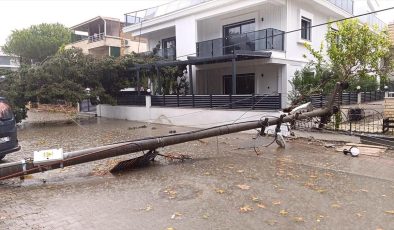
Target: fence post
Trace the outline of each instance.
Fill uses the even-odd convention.
[[[229,99],[230,103],[229,104],[229,108],[232,109],[232,94],[229,94]]]
[[[151,96],[150,95],[146,95],[145,98],[145,102],[146,100],[145,104],[147,109],[151,108]]]
[[[256,109],[255,108],[255,95],[253,92],[252,97],[252,110]]]
[[[359,92],[357,94],[357,104],[361,104],[362,100],[362,95],[361,94],[363,93]]]
[[[279,94],[279,108],[277,109],[282,109],[282,96],[280,92]]]
[[[165,106],[166,105],[165,94],[163,94],[163,105]]]
[[[180,106],[179,99],[179,93],[177,93],[177,106],[179,107]]]
[[[212,103],[212,94],[209,95],[210,100],[209,98],[210,104],[210,108],[213,108]]]
[[[192,106],[194,109],[195,106],[194,93],[192,95]]]
[[[323,106],[323,96],[324,95],[320,94],[320,108],[324,107]]]

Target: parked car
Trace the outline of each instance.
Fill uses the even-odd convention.
[[[17,135],[17,131],[15,118],[11,108],[5,98],[1,97],[0,98],[0,160],[4,158],[7,154],[20,150],[20,147],[18,143]]]

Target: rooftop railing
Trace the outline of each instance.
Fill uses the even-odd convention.
[[[327,0],[330,2],[340,8],[351,14],[353,14],[353,0]]]
[[[164,15],[183,9],[197,5],[205,2],[212,1],[210,0],[176,0],[165,4],[154,7],[141,10],[128,13],[125,14],[125,26],[133,25],[134,24],[157,17]]]
[[[200,42],[196,42],[197,56],[200,57],[213,57],[220,56],[233,53],[237,50],[250,51],[275,50],[280,51],[284,51],[284,33],[283,31],[271,28],[263,29],[264,30],[255,31],[247,33],[234,35]]]

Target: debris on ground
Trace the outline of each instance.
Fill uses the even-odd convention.
[[[133,130],[147,128],[147,126],[145,125],[141,125],[143,126],[129,127],[128,130]]]
[[[326,143],[324,146],[324,147],[329,148],[333,148],[337,145],[330,143]]]
[[[359,149],[360,153],[360,155],[365,155],[369,156],[380,157],[381,155],[382,154],[386,152],[387,148],[387,147],[378,146],[374,145],[370,145],[353,143],[346,143],[344,146],[336,148],[336,151],[341,152],[342,152],[351,148],[352,147],[356,147]]]
[[[176,132],[176,130],[170,130],[169,133],[171,134],[175,134]]]

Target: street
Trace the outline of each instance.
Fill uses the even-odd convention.
[[[193,159],[180,162],[159,157],[151,166],[113,175],[107,172],[117,161],[129,159],[127,155],[28,176],[24,180],[14,179],[0,182],[0,229],[275,229],[394,229],[394,153],[390,151],[380,157],[361,156],[357,158],[346,156],[332,148],[325,148],[321,142],[304,139],[289,140],[285,149],[279,149],[275,143],[264,150],[262,154],[256,155],[253,149],[252,134],[239,133],[214,138],[210,138],[158,149],[162,154],[189,154]],[[80,149],[149,136],[168,134],[172,130],[179,132],[191,130],[187,128],[90,117],[78,123],[64,124],[24,124],[18,134],[22,150],[7,156],[2,163],[13,161],[32,156],[34,150],[53,148],[62,148],[67,151]]]

